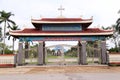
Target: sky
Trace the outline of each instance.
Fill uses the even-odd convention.
[[[91,26],[89,27],[98,27],[102,26],[107,27],[112,25],[115,24],[115,23],[119,16],[120,17],[117,12],[119,11],[120,7],[120,0],[0,0],[0,10],[5,10],[7,12],[11,12],[15,15],[10,18],[15,21],[18,26],[22,29],[28,27],[33,27],[33,25],[31,23],[31,18],[36,19],[38,19],[42,17],[58,17],[60,15],[60,11],[58,11],[58,7],[59,8],[61,4],[65,10],[63,12],[63,16],[68,17],[77,17],[90,18],[93,16],[93,22]]]

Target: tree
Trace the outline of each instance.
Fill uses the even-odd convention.
[[[2,28],[0,26],[0,43],[2,40]]]
[[[8,40],[10,40],[11,36],[13,39],[12,38],[13,44],[13,48],[12,46],[13,49],[12,49],[14,53],[14,44],[16,39],[17,38],[13,37],[10,35],[9,34],[9,32],[6,34],[10,36],[8,36]],[[12,30],[20,30],[17,25],[12,25],[14,26],[10,26],[9,29]]]
[[[120,16],[117,20],[115,25],[113,25],[114,31],[112,38],[115,44],[115,48],[116,52],[120,52]],[[119,9],[118,14],[120,14],[120,10]]]
[[[10,50],[11,46],[6,46],[5,49],[5,53],[8,54],[13,54],[13,52],[14,51]],[[3,51],[3,46],[5,46],[5,44],[4,43],[0,43],[0,53],[4,52]]]
[[[3,43],[5,44],[6,33],[6,29],[8,26],[8,29],[11,25],[10,24],[16,25],[14,24],[16,23],[9,18],[14,15],[15,14],[13,14],[10,12],[6,12],[3,10],[4,11],[0,11],[0,24],[4,23],[2,24],[4,25],[3,28],[4,33],[3,36]],[[5,54],[5,46],[3,46],[3,54]]]
[[[102,29],[107,30],[112,29],[112,27],[114,31],[112,36],[107,37],[106,40],[109,40],[114,43],[115,47],[115,50],[113,51],[118,52],[120,51],[119,48],[120,47],[119,43],[120,35],[118,33],[118,28],[116,28],[116,25],[112,25],[111,27],[105,27],[107,28],[102,27]]]
[[[112,25],[114,31],[112,36],[109,38],[115,45],[114,51],[116,52],[120,52],[120,16],[117,20],[115,25]],[[120,14],[120,10],[119,9],[118,14]]]
[[[120,16],[116,22],[116,28],[115,26],[116,33],[117,31],[119,35],[120,33]],[[120,14],[120,10],[119,9],[118,14]]]
[[[69,48],[69,50],[65,52],[65,56],[73,57],[77,57],[77,48],[73,47],[72,46],[70,50]]]
[[[119,38],[120,38],[115,24],[114,26],[113,24],[114,32],[111,38],[112,42],[114,42],[115,46],[116,53],[117,52],[119,52],[119,47],[118,49],[119,45],[118,47]]]

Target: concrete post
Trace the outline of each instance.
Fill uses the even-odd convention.
[[[101,64],[107,64],[108,60],[107,61],[108,58],[106,57],[108,57],[106,49],[106,41],[101,41]]]
[[[45,59],[47,59],[47,47],[45,47]],[[46,62],[45,63],[46,65]]]
[[[27,58],[28,60],[29,56],[29,47],[30,45],[28,41],[25,41],[25,58]]]
[[[40,42],[38,46],[38,65],[42,65],[45,64],[45,43],[44,42]]]
[[[61,64],[63,65],[67,64],[65,62],[64,53],[64,49],[63,45],[61,51],[60,49],[61,53]]]
[[[87,64],[87,60],[86,49],[86,41],[80,41],[82,42],[78,41],[78,64],[86,65]]]
[[[77,46],[78,54],[78,64],[80,65],[81,64],[80,59],[81,54],[80,56],[81,53],[81,44],[79,40],[78,42],[78,48]]]
[[[46,64],[45,60],[46,56],[45,44],[45,42],[43,42],[43,64]]]
[[[19,42],[19,50],[18,48],[19,52],[18,50],[17,61],[18,65],[23,65],[24,54],[23,53],[23,43],[21,42]]]
[[[17,54],[14,54],[14,67],[16,67],[17,61]]]
[[[86,41],[81,41],[81,45],[80,58],[80,62],[82,65],[86,65],[87,63],[87,57],[86,53],[87,55],[86,48]]]

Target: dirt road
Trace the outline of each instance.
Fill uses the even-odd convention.
[[[37,67],[33,66],[29,67],[31,66],[27,67],[26,66],[24,67],[8,68],[0,68],[0,80],[119,80],[120,78],[120,67],[116,67],[100,66],[42,66],[38,67],[37,65]]]
[[[32,67],[26,66],[25,67],[21,67],[11,68],[0,68],[0,74],[30,74],[45,73],[93,73],[97,72],[102,73],[112,72],[115,73],[120,72],[120,67],[115,67],[101,66],[42,66],[38,67],[37,65],[37,67],[33,66],[34,67],[30,66]]]

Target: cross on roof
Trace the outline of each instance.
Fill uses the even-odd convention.
[[[62,16],[62,11],[65,10],[62,6],[61,4],[60,8],[57,9],[60,11],[60,16]]]

